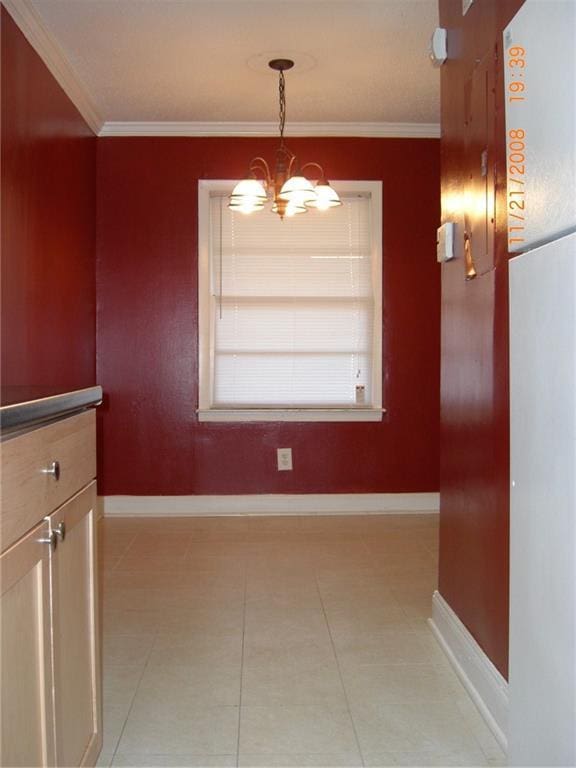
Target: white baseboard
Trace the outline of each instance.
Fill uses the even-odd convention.
[[[509,709],[508,696],[508,683],[496,668],[458,617],[437,590],[433,596],[432,611],[433,615],[429,622],[435,636],[467,691],[476,705],[503,750],[507,752],[508,713]]]
[[[418,514],[439,512],[439,493],[392,493],[388,494],[288,494],[234,495],[144,496],[102,496],[101,500],[104,516],[204,516],[227,515],[294,515],[379,513]]]

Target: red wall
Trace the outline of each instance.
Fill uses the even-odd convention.
[[[453,220],[452,201],[462,199],[471,162],[480,165],[481,146],[472,145],[469,158],[464,149],[465,138],[464,107],[466,83],[476,63],[488,52],[496,85],[488,118],[491,136],[488,146],[489,166],[496,165],[496,180],[489,193],[497,195],[492,262],[475,280],[465,282],[462,226],[457,233],[458,259],[442,266],[441,468],[440,475],[441,501],[439,591],[501,672],[507,674],[508,655],[509,448],[508,349],[508,263],[505,200],[506,187],[504,105],[501,33],[523,0],[476,0],[463,18],[461,0],[440,0],[440,24],[449,30],[449,60],[442,68],[442,180],[443,220]],[[500,64],[493,58],[497,49]]]
[[[2,136],[1,149],[2,171],[2,278],[1,381],[3,389],[15,385],[65,391],[95,384],[95,164],[96,140],[85,122],[2,6],[1,54],[2,58]]]
[[[435,260],[435,233],[439,217],[439,143],[435,140],[368,139],[294,139],[289,142],[301,158],[321,162],[332,179],[383,179],[384,261],[384,316],[385,404],[389,412],[382,423],[230,424],[198,423],[195,413],[197,402],[197,181],[202,178],[241,178],[252,155],[265,153],[272,158],[275,139],[108,138],[98,140],[97,335],[97,377],[107,396],[101,415],[100,493],[107,494],[196,494],[344,492],[402,492],[433,491],[438,489],[439,393],[439,270]],[[278,472],[276,466],[276,447],[293,447],[294,472]]]

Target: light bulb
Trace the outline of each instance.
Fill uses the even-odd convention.
[[[253,198],[244,197],[246,198],[239,198],[230,202],[227,207],[232,211],[247,214],[264,209],[264,203]]]
[[[302,204],[291,202],[287,202],[282,215],[285,216],[291,217],[295,215],[307,212],[307,208]],[[272,212],[277,213],[279,212],[277,203],[274,203],[272,207]]]
[[[249,198],[260,199],[264,202],[267,198],[267,194],[262,182],[254,178],[248,178],[242,180],[236,184],[230,196],[231,201],[241,198]]]
[[[237,183],[232,192],[229,198],[229,203],[228,207],[232,210],[247,214],[262,209],[267,198],[267,194],[262,182],[254,178],[248,178]]]
[[[316,200],[316,193],[313,186],[309,180],[302,176],[292,176],[283,185],[278,196],[280,199],[295,203],[298,205],[303,205],[309,202]]]
[[[316,185],[315,190],[318,198],[314,201],[310,201],[306,203],[307,206],[320,210],[324,210],[341,205],[343,205],[336,191],[326,182],[321,182]]]

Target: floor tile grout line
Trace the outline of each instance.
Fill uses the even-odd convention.
[[[158,633],[156,633],[154,640],[151,644],[146,660],[143,666],[141,674],[135,687],[123,725],[115,746],[110,765],[113,763],[115,758],[129,718],[132,711],[135,699],[146,671],[148,667],[150,658]]]
[[[406,620],[408,626],[410,626],[410,633],[417,635],[416,630],[412,626],[410,617],[406,611],[403,606],[403,601],[398,600],[394,598],[395,602],[400,609]],[[377,556],[370,548],[368,543],[363,536],[361,538],[368,552],[370,563],[375,563]]]
[[[242,636],[241,651],[239,695],[238,706],[238,728],[236,754],[236,767],[238,768],[240,759],[241,720],[242,708],[243,671],[244,666],[245,646],[246,612],[247,594],[248,564],[244,560],[244,589],[243,600],[242,623]]]
[[[359,755],[363,766],[365,765],[363,752],[361,746],[360,741],[351,709],[347,691],[345,686],[341,667],[329,622],[321,592],[316,571],[315,574],[315,580],[316,586],[328,632],[336,664],[341,685],[346,703],[346,707],[349,715],[353,730]]]
[[[115,572],[117,568],[120,563],[124,558],[136,539],[137,537],[137,533],[135,533],[127,546],[119,557],[117,561],[110,571],[111,572]]]
[[[154,635],[139,677],[133,692],[123,725],[113,750],[109,765],[111,767],[114,761],[127,724],[128,720],[133,708],[134,702],[150,660],[151,655],[158,637],[158,628],[156,628]],[[138,535],[134,533],[134,537],[126,550],[127,551]],[[104,658],[102,658],[102,662],[103,672],[106,663]],[[105,598],[103,594],[103,602]],[[104,572],[106,569],[102,568]],[[114,571],[115,567],[111,570]],[[121,560],[123,556],[119,559]]]

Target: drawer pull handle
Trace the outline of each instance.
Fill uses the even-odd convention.
[[[65,540],[66,534],[66,526],[64,521],[61,521],[57,526],[54,531],[56,535],[62,542]]]
[[[58,541],[56,531],[51,531],[47,538],[42,538],[38,540],[39,543],[48,544],[54,552],[56,549]]]
[[[54,461],[46,468],[42,469],[43,474],[51,475],[57,482],[60,477],[60,465],[58,461]]]

